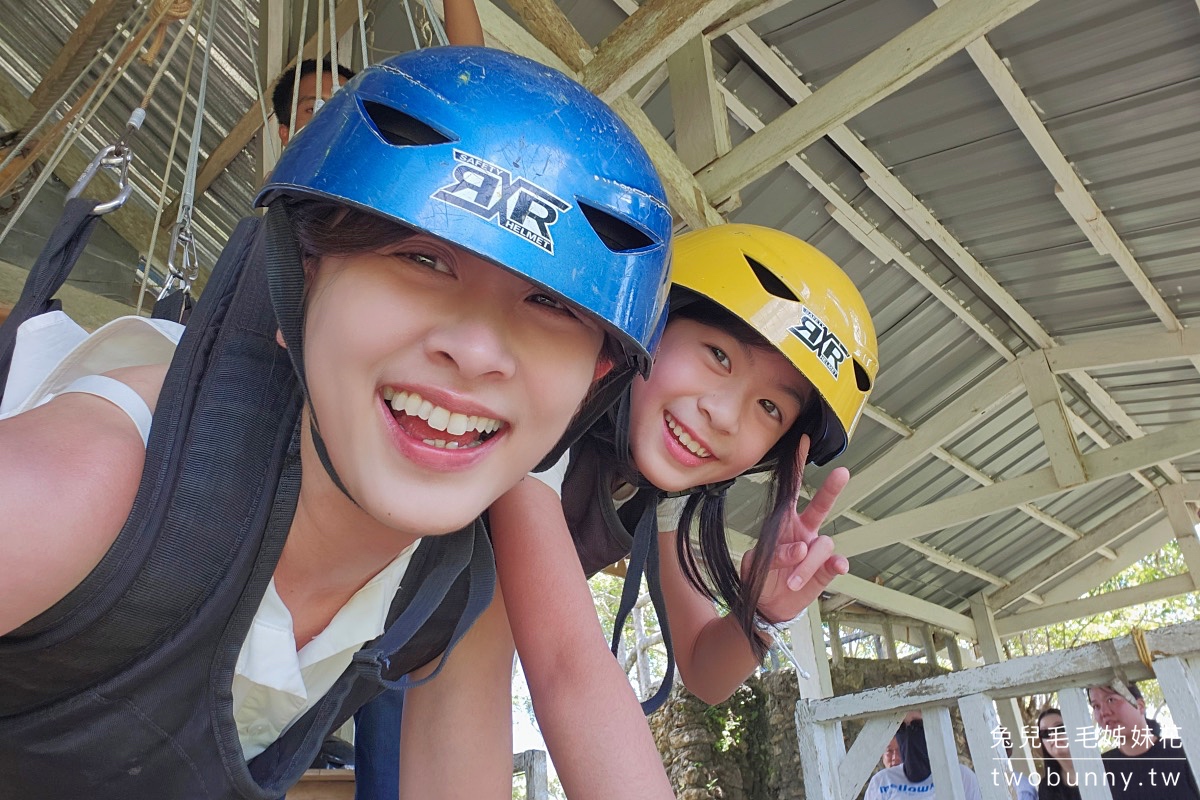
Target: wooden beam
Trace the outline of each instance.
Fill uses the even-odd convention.
[[[988,604],[998,611],[1067,570],[1083,559],[1127,534],[1136,527],[1158,518],[1161,513],[1160,498],[1154,493],[1148,493],[1100,525],[1080,539],[1055,552],[1050,558],[1038,558],[1036,566],[1013,579],[1009,585],[988,594]]]
[[[1187,328],[1177,331],[1145,330],[1110,333],[1058,345],[1047,349],[1045,353],[1051,370],[1057,374],[1077,371],[1136,365],[1152,365],[1200,358],[1200,328]]]
[[[833,128],[914,80],[995,27],[1034,4],[1037,0],[951,0],[840,74],[810,97],[768,124],[764,130],[740,144],[697,176],[713,202],[720,202],[784,162],[787,157],[804,149]]]
[[[1176,539],[1176,541],[1188,570],[1195,580],[1200,574],[1200,541],[1197,537],[1197,517],[1191,504],[1184,498],[1183,485],[1173,485],[1160,489],[1159,494]],[[1200,589],[1200,583],[1195,587]]]
[[[671,88],[670,94],[675,127],[675,149],[680,159],[686,167],[694,172],[730,150],[731,142],[726,105],[714,79],[710,40],[698,35],[687,42],[667,59]],[[740,197],[735,195],[723,209],[727,212],[740,205]]]
[[[72,105],[47,129],[41,130],[37,136],[30,139],[15,158],[0,170],[0,196],[9,192],[23,173],[36,161],[45,161],[42,154],[51,147],[58,144],[70,125],[100,87],[101,82],[98,76],[74,101]],[[113,63],[118,70],[123,70],[137,54],[157,23],[163,20],[171,8],[167,6],[158,12],[154,20],[124,42]]]
[[[549,47],[574,71],[578,72],[595,57],[595,53],[587,42],[570,21],[559,5],[551,0],[509,0],[509,5],[518,16],[527,29],[535,38]],[[488,26],[484,24],[484,29],[488,31]]]
[[[856,798],[874,770],[880,753],[884,751],[904,717],[903,712],[893,712],[867,719],[838,768],[838,780],[841,785],[841,796],[845,798]]]
[[[1111,680],[1115,667],[1121,667],[1132,681],[1153,677],[1152,670],[1141,662],[1136,646],[1129,635],[1114,639],[950,673],[936,677],[825,699],[802,702],[808,709],[807,719],[812,722],[861,719],[897,710],[911,710],[935,704],[950,704],[967,695],[983,692],[992,697],[1023,697],[1037,693],[1048,693],[1070,686],[1086,686]],[[1200,652],[1200,622],[1189,622],[1145,632],[1146,643],[1152,652],[1158,651],[1161,656],[1192,656]]]
[[[1074,600],[1099,586],[1127,569],[1135,563],[1158,551],[1173,538],[1169,522],[1164,518],[1156,522],[1116,549],[1117,558],[1110,561],[1099,559],[1083,567],[1068,577],[1057,582],[1043,591],[1042,597],[1046,606]]]
[[[684,165],[642,109],[625,95],[609,104],[626,122],[650,155],[664,183],[673,212],[685,223],[694,229],[725,222],[723,217],[707,200],[695,177]],[[542,43],[487,0],[475,0],[487,41],[491,44],[539,61],[578,79],[578,69],[571,65],[580,63],[578,39],[557,40]]]
[[[1150,583],[1104,593],[1062,603],[1044,606],[997,620],[997,628],[1001,635],[1007,637],[1023,631],[1056,624],[1106,612],[1189,593],[1196,590],[1191,574],[1184,574],[1161,579]]]
[[[830,518],[834,518],[847,509],[854,506],[907,469],[966,426],[983,422],[990,411],[1020,387],[1020,373],[1012,363],[1003,365],[963,392],[942,409],[928,419],[906,439],[890,448],[868,466],[859,471],[839,497]]]
[[[1135,288],[1167,328],[1173,331],[1182,329],[1181,324],[1093,199],[1082,181],[1049,133],[1038,114],[1002,60],[985,39],[981,38],[966,46],[967,52],[1057,183],[1055,194],[1073,219],[1100,253],[1110,255],[1126,275]],[[934,0],[941,5],[947,0]]]
[[[833,219],[857,241],[883,262],[893,262],[899,266],[1006,360],[1014,360],[1015,356],[1003,342],[956,297],[912,259],[890,238],[883,233],[830,183],[798,156],[791,156],[785,162],[827,200],[826,209]],[[765,126],[761,119],[723,84],[720,88],[730,111],[752,132],[761,131]],[[730,35],[736,37],[742,32],[738,31]],[[866,415],[871,416],[869,406]]]
[[[1049,333],[988,272],[934,216],[844,124],[831,129],[828,135],[862,171],[867,186],[920,236],[937,244],[955,263],[975,286],[1001,310],[1012,326],[1039,347],[1048,348],[1056,344]],[[813,179],[814,172],[794,156],[787,161],[830,201],[832,216],[853,236],[879,258],[893,261],[905,269],[937,299],[976,331],[982,339],[1009,361],[1013,357],[1007,346],[963,309],[961,300],[936,287],[928,286],[924,274],[906,258],[897,256],[899,250],[838,195],[825,192],[821,181]],[[729,33],[730,38],[761,71],[793,100],[802,101],[813,94],[791,65],[744,26]],[[1071,373],[1100,413],[1131,437],[1145,435],[1140,428],[1093,378],[1079,370]],[[1072,413],[1071,422],[1103,448],[1109,445],[1102,437]],[[1171,481],[1181,482],[1182,478],[1171,464],[1158,464]],[[1154,486],[1143,476],[1135,473],[1134,478],[1150,489]],[[739,105],[727,95],[727,102],[736,115]],[[752,130],[761,130],[761,124],[748,123]]]
[[[710,39],[715,39],[733,30],[746,26],[756,19],[786,4],[789,0],[741,0],[730,9],[722,18],[705,30],[705,36]]]
[[[117,25],[138,4],[129,0],[95,0],[81,19],[29,98],[32,108],[30,116],[22,127],[26,129],[39,120],[59,101],[62,94],[90,62],[97,52],[111,37]]]
[[[702,34],[705,28],[722,18],[739,0],[647,0],[597,46],[595,58],[583,67],[581,82],[607,103],[624,94],[687,41]]]
[[[898,613],[974,639],[976,634],[974,622],[968,617],[941,606],[874,583],[850,574],[837,576],[830,585],[830,591],[846,594],[867,605],[887,613]]]
[[[908,510],[834,536],[838,552],[848,557],[978,519],[1044,497],[1060,493],[1063,489],[1058,485],[1052,467],[1032,472]],[[1200,451],[1200,420],[1166,428],[1148,436],[1083,456],[1083,464],[1087,479],[1084,485],[1095,483],[1166,460],[1182,457]]]
[[[933,241],[952,259],[974,286],[1000,310],[1013,329],[1021,331],[1040,347],[1053,343],[1051,337],[1008,291],[1001,286],[995,279],[900,181],[852,130],[840,124],[829,131],[828,136],[862,172],[863,182],[923,239]],[[800,102],[814,94],[792,66],[747,27],[730,32],[730,38],[756,67],[794,101]],[[946,293],[933,295],[953,310],[962,305],[962,300]],[[981,333],[982,338],[1003,354],[1009,349],[993,336]]]
[[[1051,465],[1059,485],[1065,488],[1081,484],[1086,480],[1077,441],[1070,424],[1057,382],[1049,367],[1044,352],[1039,350],[1021,358],[1017,361],[1044,443]]]

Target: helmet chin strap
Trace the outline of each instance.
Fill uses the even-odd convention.
[[[303,355],[305,274],[297,243],[283,202],[276,202],[270,205],[265,218],[267,277],[272,305],[285,343],[288,355],[304,395],[310,418],[310,436],[319,460],[334,485],[355,505],[361,507],[347,489],[334,468],[319,428],[318,420],[309,389]]]

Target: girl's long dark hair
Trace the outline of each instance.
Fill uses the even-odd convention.
[[[757,606],[777,548],[781,526],[794,509],[790,504],[803,478],[803,468],[796,465],[796,457],[802,435],[814,431],[820,419],[819,398],[813,397],[798,419],[765,456],[759,467],[772,473],[767,503],[768,511],[760,532],[754,562],[744,582],[730,554],[726,538],[725,506],[727,491],[732,482],[720,486],[702,487],[688,495],[678,527],[676,551],[683,573],[694,588],[714,601],[726,606],[729,614],[735,618],[757,657],[762,658],[767,650],[754,625]],[[671,319],[688,319],[722,330],[746,345],[774,352],[775,348],[750,326],[720,306],[683,289],[675,288],[671,297]],[[699,518],[698,537],[691,537],[692,521]]]

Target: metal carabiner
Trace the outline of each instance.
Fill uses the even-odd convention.
[[[132,192],[132,185],[128,180],[128,168],[132,158],[132,149],[121,141],[100,150],[67,194],[68,200],[78,197],[101,168],[117,172],[118,194],[111,200],[96,205],[95,213],[99,215],[108,213],[122,206]]]
[[[168,273],[157,299],[162,300],[174,290],[177,284],[179,289],[190,295],[191,287],[198,276],[199,263],[195,240],[191,224],[191,208],[184,208],[179,219],[172,227],[172,234],[167,259]],[[176,259],[177,252],[181,255],[181,264],[177,266]]]

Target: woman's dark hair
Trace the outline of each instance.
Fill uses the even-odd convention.
[[[1043,783],[1050,773],[1054,773],[1058,775],[1061,781],[1062,775],[1061,766],[1055,757],[1050,755],[1046,748],[1044,739],[1041,736],[1041,725],[1044,718],[1050,715],[1057,715],[1061,718],[1062,717],[1060,709],[1053,707],[1048,707],[1041,712],[1037,718],[1037,722],[1039,733],[1039,739],[1038,750],[1043,763]]]
[[[795,464],[802,434],[813,432],[820,418],[819,398],[813,397],[790,428],[768,452],[760,466],[773,472],[766,506],[769,510],[760,532],[754,562],[744,582],[730,554],[725,534],[725,503],[727,491],[732,482],[719,486],[703,487],[688,496],[679,524],[676,549],[681,567],[690,584],[709,598],[726,606],[751,644],[757,658],[764,657],[767,647],[758,636],[754,623],[757,607],[777,546],[782,522],[795,510],[789,506],[803,477],[803,469]],[[776,348],[745,322],[717,304],[676,286],[671,293],[670,320],[687,319],[722,330],[744,345],[776,352]],[[698,513],[699,517],[699,534],[695,542],[689,532]]]
[[[1048,707],[1039,714],[1037,721],[1039,732],[1039,742],[1038,751],[1041,762],[1041,775],[1042,779],[1038,787],[1038,794],[1039,800],[1078,800],[1080,793],[1078,787],[1068,784],[1061,765],[1046,749],[1045,744],[1040,735],[1042,721],[1049,715],[1057,715],[1062,718],[1061,710],[1054,707]],[[1055,776],[1052,780],[1051,775]]]
[[[325,256],[346,255],[378,249],[402,241],[416,233],[413,229],[373,213],[359,210],[334,201],[318,200],[289,200],[279,201],[286,202],[289,220],[300,249],[301,257],[308,270],[315,266],[310,262]]]

